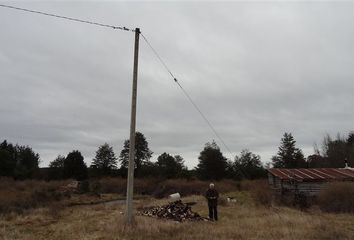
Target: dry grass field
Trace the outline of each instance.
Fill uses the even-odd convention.
[[[219,207],[220,217],[219,222],[183,222],[183,223],[140,216],[135,216],[136,224],[134,228],[125,226],[123,212],[125,206],[120,203],[109,203],[94,205],[63,207],[60,202],[54,203],[49,206],[24,211],[23,213],[8,213],[0,216],[0,240],[26,239],[30,240],[51,239],[63,240],[68,239],[72,240],[81,239],[135,239],[154,240],[167,239],[171,240],[184,239],[216,239],[220,240],[227,239],[316,239],[320,240],[327,239],[354,239],[354,214],[334,214],[324,213],[318,209],[312,208],[306,211],[302,211],[285,207],[268,207],[257,205],[248,191],[237,191],[222,196],[223,200],[227,196],[232,196],[237,199],[237,203],[229,203],[222,201]],[[207,216],[207,206],[203,197],[199,195],[192,195],[182,200],[198,202],[192,209],[203,216]],[[163,204],[167,200],[158,200],[151,197],[135,201],[135,207]]]

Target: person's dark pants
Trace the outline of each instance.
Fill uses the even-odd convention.
[[[210,205],[208,206],[209,208],[209,218],[212,220],[218,221],[216,220],[218,220],[217,207],[216,205]]]

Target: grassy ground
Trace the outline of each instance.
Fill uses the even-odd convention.
[[[40,208],[26,211],[21,214],[11,213],[0,216],[0,240],[26,239],[30,240],[51,239],[126,239],[147,239],[159,240],[164,239],[174,240],[181,239],[216,239],[220,240],[227,239],[331,239],[354,239],[354,215],[346,214],[328,214],[316,209],[312,209],[306,212],[284,207],[264,207],[255,205],[248,192],[236,192],[228,194],[237,198],[237,203],[226,203],[224,200],[219,208],[220,221],[216,222],[188,222],[180,223],[141,216],[136,216],[136,226],[131,228],[124,225],[124,217],[122,213],[125,205],[117,204],[104,204],[83,206],[63,207],[58,203],[45,208]],[[200,196],[193,196],[183,199],[187,201],[195,201],[198,203],[191,209],[207,217],[207,208],[205,200]],[[134,203],[136,207],[150,205],[163,204],[166,200],[156,200],[151,198],[138,200]]]

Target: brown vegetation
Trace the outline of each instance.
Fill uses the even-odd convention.
[[[342,239],[354,239],[354,216],[347,214],[337,214],[323,213],[317,210],[306,212],[284,207],[271,208],[257,207],[249,193],[241,192],[228,193],[240,201],[229,203],[219,207],[219,222],[189,222],[183,223],[140,216],[136,216],[136,223],[135,228],[127,227],[124,223],[124,217],[122,213],[124,209],[124,205],[118,203],[116,204],[74,207],[62,209],[58,215],[47,208],[40,208],[21,215],[13,214],[0,217],[0,239],[26,239],[30,240],[53,239],[69,240],[82,239],[109,239],[160,240],[165,239],[172,240],[191,239],[195,240],[216,239],[220,240],[233,239],[310,239],[319,240]],[[203,216],[207,216],[207,205],[205,199],[200,196],[191,196],[183,199],[187,202],[192,201],[197,202],[192,209]],[[165,204],[167,200],[145,199],[136,201],[135,205],[158,205]],[[222,198],[227,197],[222,194]]]
[[[59,187],[68,183],[68,181],[54,181],[48,182],[35,180],[17,181],[10,178],[0,178],[0,213],[9,212],[21,212],[27,209],[45,206],[53,202],[59,201],[65,197],[62,193],[58,192]]]
[[[263,205],[261,206],[271,207],[273,198],[272,193],[269,187],[268,183],[266,179],[261,179],[263,180],[259,180],[249,181],[248,185],[250,186],[249,190],[254,201],[257,205]]]
[[[195,194],[204,194],[207,189],[210,183],[206,181],[195,180],[179,179],[172,179],[166,180],[154,178],[148,178],[144,179],[134,179],[134,190],[136,194],[147,195],[153,196],[159,198],[165,197],[173,193],[179,192],[181,195],[185,196]],[[100,189],[99,191],[103,193],[113,193],[126,194],[126,180],[119,178],[102,178],[104,179],[97,180],[96,184],[98,184]],[[235,191],[239,189],[237,182],[230,180],[223,180],[214,183],[221,193]]]
[[[336,182],[334,183],[330,183],[320,194],[318,198],[318,203],[320,207],[323,211],[332,212],[354,213],[354,182]]]
[[[354,239],[354,214],[336,214],[323,212],[319,209],[311,208],[304,212],[296,209],[282,206],[275,207],[271,205],[271,196],[266,181],[262,180],[240,182],[224,181],[215,183],[221,193],[219,209],[219,222],[196,222],[178,223],[168,220],[164,220],[140,216],[136,216],[137,228],[130,228],[124,225],[124,201],[94,205],[74,206],[67,204],[67,198],[57,198],[54,193],[59,187],[67,184],[71,181],[44,182],[40,181],[15,181],[3,178],[0,182],[0,208],[2,212],[0,216],[0,239],[74,239],[152,239],[156,240],[167,239],[171,240],[184,239],[216,239],[220,240],[235,239]],[[172,180],[162,181],[154,179],[136,179],[136,192],[140,194],[148,194],[153,193],[157,196],[164,196],[175,191],[181,193],[185,202],[196,202],[192,209],[203,217],[207,216],[207,204],[205,198],[201,195],[208,186],[208,182],[193,180]],[[353,207],[353,185],[345,183],[337,183],[332,185],[320,195],[320,204],[326,204],[341,200],[343,205],[343,198],[349,197],[348,204]],[[125,193],[125,181],[118,178],[107,178],[94,181],[90,183],[92,189],[101,191],[101,200],[108,199],[109,193],[114,192],[116,197]],[[166,204],[167,200],[146,196],[135,200],[135,207],[146,207]],[[90,203],[92,194],[75,194],[70,197],[70,202]],[[226,201],[226,197],[232,197],[234,201],[230,202]],[[320,205],[321,209],[328,210],[324,205]]]
[[[16,181],[10,178],[0,178],[0,213],[12,212],[21,212],[28,209],[46,206],[64,199],[71,197],[71,201],[68,205],[75,205],[92,201],[92,197],[87,199],[86,196],[72,196],[68,195],[64,192],[58,190],[69,184],[72,180],[60,181],[46,181],[36,180]],[[159,198],[163,198],[173,193],[178,192],[183,196],[195,194],[204,194],[208,186],[209,182],[197,180],[189,180],[181,179],[165,180],[150,178],[145,179],[136,179],[134,183],[134,190],[136,194],[152,196]],[[93,195],[97,197],[107,194],[126,195],[126,180],[121,178],[102,178],[102,179],[90,181],[90,190]],[[225,180],[215,183],[220,192],[228,192],[237,190],[237,182]]]

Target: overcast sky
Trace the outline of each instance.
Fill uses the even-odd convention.
[[[353,129],[354,113],[353,109],[354,97],[354,2],[331,3],[227,2],[223,3],[189,2],[104,2],[0,1],[0,3],[131,28],[139,27],[210,121],[232,151],[232,156],[217,139],[198,113],[189,102],[141,38],[140,46],[138,92],[137,130],[144,133],[154,154],[153,160],[163,152],[182,155],[190,168],[197,165],[199,153],[206,142],[215,140],[229,159],[245,148],[261,156],[263,162],[267,162],[276,153],[283,132],[292,132],[300,148],[308,155],[313,153],[313,143],[320,143],[326,133],[334,135],[338,132],[346,134]],[[58,154],[65,155],[75,149],[80,150],[89,165],[99,145],[108,142],[119,156],[124,141],[129,135],[134,33],[93,26],[4,8],[0,8],[0,141],[6,139],[11,142],[30,146],[41,155],[41,166],[47,166]]]

